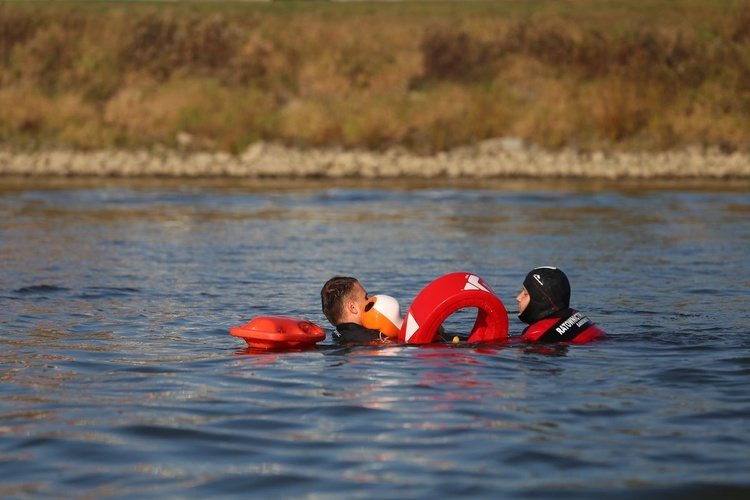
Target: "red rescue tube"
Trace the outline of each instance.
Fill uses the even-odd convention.
[[[478,314],[469,337],[469,342],[487,342],[507,339],[508,329],[508,318],[506,308],[502,302],[494,293],[489,285],[479,276],[469,273],[458,272],[446,275],[431,282],[418,294],[405,316],[399,335],[399,340],[409,343],[429,343],[434,341],[439,327],[449,316],[460,309],[472,307],[478,309]]]
[[[230,329],[230,334],[244,339],[250,347],[265,349],[298,348],[310,346],[325,339],[326,333],[321,327],[303,318],[287,316],[263,316],[255,318],[243,326],[237,326]]]

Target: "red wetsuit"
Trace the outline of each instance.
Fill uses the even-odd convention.
[[[581,313],[573,309],[567,309],[532,324],[525,329],[521,338],[525,340],[543,342],[559,342],[584,343],[604,337],[605,333],[594,324],[591,320]]]

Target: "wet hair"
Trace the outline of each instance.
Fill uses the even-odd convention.
[[[528,273],[523,283],[530,297],[530,301],[524,312],[519,315],[519,319],[525,323],[532,324],[545,318],[556,312],[562,311],[569,308],[571,290],[568,278],[561,270],[553,267],[543,266],[534,269]]]
[[[340,322],[344,314],[345,306],[345,300],[351,295],[354,290],[354,285],[358,282],[357,278],[336,276],[330,279],[325,283],[320,292],[321,298],[322,311],[327,319],[332,325],[337,326]]]

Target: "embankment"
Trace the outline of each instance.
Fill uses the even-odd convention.
[[[273,143],[256,143],[237,156],[222,152],[208,153],[184,153],[168,150],[159,152],[108,150],[89,152],[64,151],[24,152],[0,152],[0,175],[34,177],[155,177],[186,178],[209,177],[242,178],[420,178],[425,179],[458,178],[481,179],[518,177],[533,178],[646,179],[750,179],[750,155],[739,152],[725,154],[717,149],[696,147],[655,153],[605,153],[583,154],[567,150],[555,152],[527,146],[517,139],[497,139],[428,156],[417,155],[402,149],[393,149],[380,153],[360,150],[321,149],[305,150],[289,148]]]

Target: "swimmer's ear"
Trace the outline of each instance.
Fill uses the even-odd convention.
[[[355,301],[351,300],[347,300],[347,307],[350,313],[356,314],[359,312],[358,307]]]

